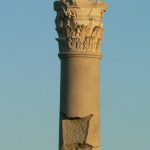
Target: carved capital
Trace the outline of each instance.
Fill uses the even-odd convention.
[[[54,8],[57,12],[56,23],[56,29],[58,33],[59,38],[57,38],[57,39],[59,46],[60,53],[82,53],[99,54],[100,52],[99,50],[101,45],[102,39],[103,30],[102,17],[107,8],[107,4],[103,2],[96,2],[96,0],[59,0],[61,1],[56,1],[54,4]]]

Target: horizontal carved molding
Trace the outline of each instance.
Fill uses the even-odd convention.
[[[87,53],[79,51],[74,51],[76,52],[70,51],[72,52],[63,52],[58,54],[58,55],[60,59],[64,59],[70,57],[68,58],[73,57],[85,57],[94,58],[101,59],[102,57],[102,56],[101,52],[97,53],[93,53],[85,52]]]

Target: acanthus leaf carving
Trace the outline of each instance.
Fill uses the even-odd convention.
[[[60,53],[61,52],[77,51],[80,52],[80,51],[87,52],[91,52],[95,53],[99,52],[102,40],[103,28],[101,20],[101,18],[97,19],[97,13],[95,13],[95,19],[94,17],[94,13],[93,9],[95,8],[88,8],[81,10],[81,8],[79,7],[70,6],[66,5],[66,3],[67,1],[63,2],[62,1],[60,2],[56,2],[54,6],[55,6],[55,10],[57,11],[56,24],[56,29],[58,33],[59,38],[57,40],[59,44]],[[99,8],[100,18],[101,16],[102,10],[100,9]],[[91,17],[91,13],[92,15],[92,20]],[[68,1],[70,3],[72,1]],[[85,12],[82,11],[84,10]]]

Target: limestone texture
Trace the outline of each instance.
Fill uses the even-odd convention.
[[[76,143],[77,144],[85,144],[86,142],[87,137],[88,133],[90,119],[91,119],[93,115],[89,115],[89,116],[82,118],[76,119],[78,118],[72,119],[74,118],[68,119],[66,119],[62,121],[63,123],[62,127],[63,135],[63,143],[66,145],[71,145]]]
[[[100,49],[102,43],[103,37],[103,26],[102,19],[103,15],[107,8],[107,4],[103,2],[98,2],[95,0],[62,0],[54,2],[54,9],[57,13],[56,20],[56,30],[58,34],[58,38],[57,39],[59,47],[59,57],[61,61],[61,75],[60,98],[60,132],[59,139],[60,137],[59,148],[61,150],[100,150],[100,85],[100,67],[99,63],[102,56]]]
[[[87,144],[74,144],[72,145],[64,145],[62,149],[63,150],[92,150],[92,146]]]

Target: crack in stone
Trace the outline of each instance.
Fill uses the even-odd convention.
[[[86,140],[88,135],[89,125],[90,121],[93,116],[92,114],[91,114],[87,116],[82,118],[78,117],[68,117],[64,114],[62,114],[62,127],[63,145],[62,150],[92,150],[92,146],[86,143]]]
[[[61,113],[61,114],[63,118],[63,120],[74,120],[83,119],[80,117],[66,117],[68,116],[63,113]]]

